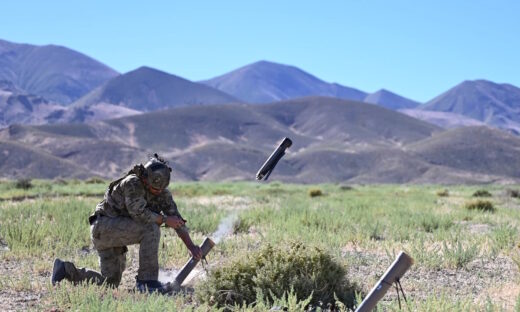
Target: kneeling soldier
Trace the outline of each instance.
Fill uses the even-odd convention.
[[[185,225],[185,221],[180,214],[170,192],[167,189],[170,179],[171,168],[156,154],[144,165],[137,165],[124,177],[110,183],[103,199],[97,206],[94,214],[89,217],[91,237],[94,247],[98,251],[101,273],[83,268],[77,269],[73,263],[55,259],[51,281],[53,285],[62,280],[66,279],[76,284],[85,281],[101,285],[105,283],[110,286],[117,288],[121,281],[122,274],[125,268],[127,245],[139,244],[139,266],[136,282],[137,290],[162,291],[164,286],[158,281],[158,253],[160,237],[160,225],[164,224],[175,229],[193,257],[200,260],[201,254],[200,248],[193,243]]]

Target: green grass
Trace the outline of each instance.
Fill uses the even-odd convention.
[[[442,187],[437,185],[427,186],[386,185],[370,186],[353,186],[349,191],[335,184],[305,185],[274,183],[172,183],[171,190],[196,242],[200,243],[205,235],[213,233],[221,220],[232,213],[238,215],[233,227],[235,235],[224,239],[208,257],[209,263],[216,268],[267,245],[282,246],[297,240],[322,249],[347,268],[347,277],[369,289],[392,261],[397,251],[404,250],[415,259],[412,269],[427,272],[461,272],[477,274],[470,269],[484,261],[492,262],[496,259],[509,259],[520,268],[520,254],[518,230],[520,226],[520,200],[507,195],[507,188],[493,185],[485,188],[496,195],[487,199],[496,209],[494,213],[484,213],[478,209],[468,210],[465,205],[479,188],[471,186]],[[115,291],[87,285],[75,287],[65,284],[53,290],[48,284],[48,276],[54,256],[69,259],[82,266],[98,269],[97,256],[91,248],[87,218],[103,195],[107,184],[100,181],[50,181],[34,180],[30,189],[16,188],[15,181],[0,181],[0,239],[10,250],[0,252],[0,262],[5,263],[19,262],[27,264],[22,272],[14,271],[0,282],[0,290],[32,291],[44,294],[37,309],[86,310],[92,307],[96,310],[196,310],[205,311],[211,309],[191,295],[168,297],[139,295],[129,291],[133,277],[126,275],[127,284]],[[442,306],[454,311],[486,310],[490,306],[500,311],[504,303],[499,297],[486,301],[476,301],[451,295],[440,296],[440,290],[434,288],[428,291],[422,282],[407,275],[402,280],[413,285],[409,298],[412,311],[442,311]],[[179,268],[188,258],[185,247],[172,230],[162,229],[160,265],[165,268]],[[288,288],[286,294],[277,294],[274,299],[258,298],[256,306],[243,306],[243,310],[257,310],[278,303],[293,307],[300,305]],[[387,301],[383,305],[390,311],[397,311],[397,302]],[[128,258],[129,265],[137,260],[136,249],[131,249]],[[321,196],[309,197],[309,190],[320,189]],[[350,272],[371,272],[367,276],[357,275],[349,276]],[[446,189],[450,196],[439,196],[437,191]]]
[[[31,180],[32,187],[26,189],[17,187],[17,181],[0,181],[0,200],[21,200],[29,198],[55,197],[58,196],[71,196],[75,195],[80,196],[102,196],[107,186],[106,183],[91,183],[91,181],[69,180],[57,180],[53,181],[37,180]]]

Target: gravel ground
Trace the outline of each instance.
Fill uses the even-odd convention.
[[[408,299],[423,300],[429,297],[442,295],[455,301],[464,298],[471,298],[476,302],[485,303],[490,297],[493,303],[503,307],[507,310],[512,310],[520,290],[520,273],[517,265],[509,257],[499,256],[494,259],[479,259],[475,260],[462,269],[431,269],[414,266],[405,274],[402,280],[402,286]],[[38,308],[41,301],[46,295],[52,263],[49,261],[48,271],[34,272],[33,265],[30,261],[16,261],[0,260],[0,276],[11,276],[11,284],[0,291],[0,310],[5,311],[25,310],[33,308]],[[370,290],[391,263],[387,255],[358,251],[345,251],[342,256],[357,260],[349,268],[349,278],[362,286],[366,291]],[[138,264],[137,257],[137,248],[132,245],[128,257],[128,267],[123,276],[121,288],[130,290],[134,287]],[[189,292],[196,281],[204,277],[204,271],[199,268],[187,279],[185,290]],[[161,276],[166,280],[172,280],[176,273],[177,269],[161,270]],[[397,299],[395,289],[390,289],[382,302],[389,302]],[[26,286],[28,282],[22,280],[30,278],[31,287]]]
[[[520,274],[519,269],[512,259],[506,256],[499,256],[494,259],[477,259],[469,263],[464,269],[431,269],[423,267],[412,266],[402,279],[401,284],[408,299],[421,300],[434,296],[443,296],[455,301],[465,298],[471,298],[474,302],[483,303],[489,298],[497,305],[512,310],[520,293]],[[367,293],[374,286],[391,263],[387,255],[372,253],[347,251],[342,255],[355,260],[362,265],[355,264],[349,267],[349,275],[353,281],[357,282]],[[390,289],[382,301],[387,302],[398,299],[395,289]]]

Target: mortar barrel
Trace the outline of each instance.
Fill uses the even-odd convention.
[[[184,265],[175,278],[175,282],[178,286],[182,285],[183,282],[192,270],[193,270],[200,260],[196,260],[195,258],[191,257],[189,261]],[[206,237],[201,245],[200,246],[202,255],[204,258],[215,245],[215,243],[208,237]]]
[[[354,312],[367,312],[371,311],[375,308],[377,304],[384,296],[393,283],[400,280],[401,278],[411,266],[413,263],[413,259],[405,253],[402,250],[381,278],[366,297],[360,305]]]

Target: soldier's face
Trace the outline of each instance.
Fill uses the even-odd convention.
[[[148,187],[149,192],[154,195],[158,195],[167,187],[169,183],[170,174],[169,170],[167,173],[165,170],[160,170],[162,171],[157,171],[150,174],[149,181],[147,181]]]
[[[148,189],[150,190],[148,191],[154,195],[159,195],[163,190],[164,189],[159,189],[155,188],[150,185]]]

